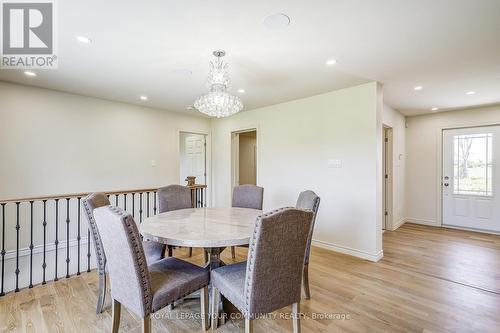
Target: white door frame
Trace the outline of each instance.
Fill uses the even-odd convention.
[[[387,180],[384,175],[382,178],[383,183],[383,189],[385,188],[385,194],[383,190],[383,197],[382,199],[383,205],[383,211],[382,209],[383,216],[382,229],[389,230],[393,230],[394,212],[393,201],[394,193],[393,166],[394,162],[393,155],[393,127],[383,124],[382,134],[383,150],[382,148],[383,156],[382,155],[384,169],[383,173],[387,175]],[[387,143],[384,139],[387,137]],[[387,136],[385,136],[387,130]],[[386,211],[387,215],[384,215]]]
[[[472,123],[468,125],[442,126],[437,129],[437,161],[436,166],[437,170],[436,195],[437,199],[436,206],[436,219],[437,217],[436,224],[438,226],[443,227],[443,209],[442,190],[443,168],[443,131],[445,130],[458,129],[480,127],[497,126],[499,127],[500,123]],[[475,230],[473,231],[483,232],[479,230]]]
[[[239,134],[242,133],[256,131],[256,152],[255,156],[256,162],[256,184],[259,185],[259,173],[260,175],[259,168],[259,142],[260,132],[258,126],[251,126],[235,129],[230,132],[231,146],[231,183],[230,181],[231,186],[230,193],[232,193],[232,190],[235,185],[239,170],[236,166],[236,159],[239,154],[239,145],[237,148],[235,145],[234,138],[235,134]]]

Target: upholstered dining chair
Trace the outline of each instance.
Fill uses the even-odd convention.
[[[232,203],[232,207],[246,208],[262,210],[263,202],[263,198],[264,188],[259,186],[251,185],[241,185],[233,188]],[[231,249],[231,254],[233,259],[236,257],[234,245]]]
[[[106,258],[100,235],[98,231],[93,213],[93,211],[97,208],[110,205],[110,201],[106,195],[102,193],[92,193],[83,199],[83,203],[85,214],[87,218],[93,239],[97,264],[97,270],[99,278],[99,287],[96,313],[101,313],[104,305],[106,292]],[[149,241],[144,241],[143,246],[146,258],[150,264],[163,258],[165,250],[165,245],[157,242]]]
[[[187,186],[175,185],[169,185],[158,189],[159,213],[162,213],[177,210],[191,208],[193,207],[191,191]],[[172,256],[173,247],[169,246],[168,251],[169,256]],[[189,256],[192,257],[192,248],[189,248]]]
[[[203,331],[207,329],[208,317],[208,294],[209,274],[207,270],[185,261],[172,257],[165,258],[153,264],[148,266],[144,252],[143,245],[136,223],[130,214],[117,207],[107,206],[94,210],[95,219],[107,258],[108,272],[111,285],[111,295],[113,300],[112,315],[112,332],[117,333],[119,328],[121,307],[123,305],[132,312],[142,318],[143,333],[149,333],[151,329],[150,315],[155,312],[196,291],[201,290],[201,322]]]
[[[313,211],[293,208],[282,208],[263,215],[257,218],[250,244],[247,261],[211,270],[212,300],[212,330],[217,328],[218,301],[219,293],[226,297],[233,305],[241,311],[245,319],[245,332],[249,333],[253,332],[253,320],[262,315],[292,304],[293,332],[300,333],[300,327],[299,317],[300,307],[302,272],[308,238],[313,216]]]
[[[305,297],[306,299],[310,299],[310,293],[308,273],[309,261],[312,238],[315,221],[319,207],[320,201],[320,197],[316,195],[313,191],[308,190],[300,193],[296,204],[296,208],[301,209],[311,210],[314,214],[308,239],[304,264],[303,271],[303,285]]]

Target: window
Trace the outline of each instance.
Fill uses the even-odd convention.
[[[460,135],[454,136],[454,186],[453,190],[454,194],[470,195],[493,196],[492,181],[492,145],[493,133],[485,133],[483,134],[476,134]]]

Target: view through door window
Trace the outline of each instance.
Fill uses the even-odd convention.
[[[492,147],[493,133],[485,133],[483,134],[474,134],[458,135],[454,136],[454,186],[453,190],[454,194],[490,196],[493,196],[492,181]]]

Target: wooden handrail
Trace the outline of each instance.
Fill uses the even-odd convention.
[[[82,193],[75,193],[65,194],[46,196],[28,197],[24,198],[8,199],[4,200],[0,199],[1,204],[5,203],[20,202],[40,201],[49,200],[59,199],[74,198],[82,198],[94,192],[84,192]],[[103,191],[95,191],[98,192],[102,192],[108,195],[125,194],[138,193],[153,192],[158,190],[158,188],[144,188],[140,189],[125,190]],[[190,186],[186,186],[191,189],[207,188],[207,185],[197,184]]]

